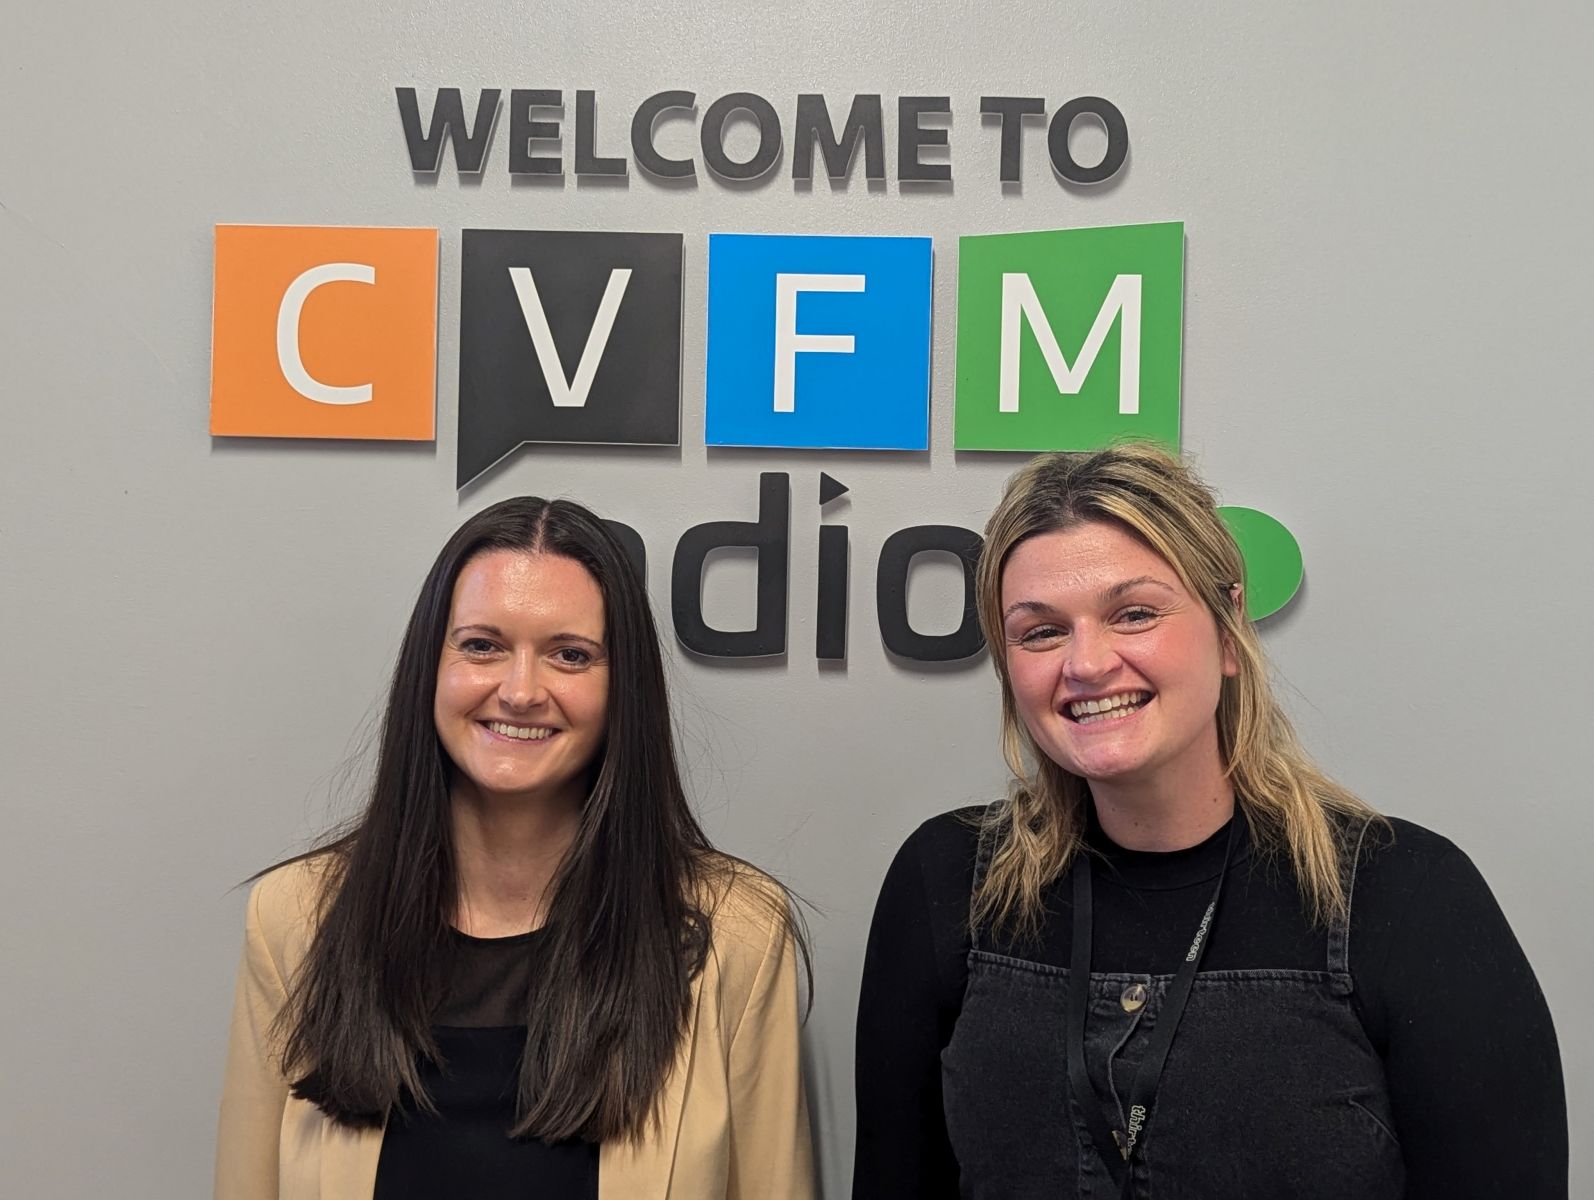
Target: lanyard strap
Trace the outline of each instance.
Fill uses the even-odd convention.
[[[1073,928],[1068,1005],[1068,1067],[1073,1098],[1084,1116],[1098,1154],[1126,1195],[1130,1184],[1129,1163],[1149,1119],[1166,1061],[1204,953],[1238,835],[1239,813],[1230,822],[1224,859],[1211,899],[1197,927],[1189,949],[1164,998],[1163,1007],[1144,1057],[1131,1083],[1128,1128],[1121,1136],[1109,1126],[1091,1085],[1085,1063],[1085,1026],[1088,1007],[1093,928],[1092,869],[1089,854],[1080,851],[1073,867]]]

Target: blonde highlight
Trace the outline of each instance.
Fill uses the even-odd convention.
[[[1043,914],[1042,889],[1061,876],[1083,844],[1090,793],[1086,782],[1049,759],[1034,742],[1017,709],[1004,650],[1000,581],[1008,557],[1020,543],[1034,536],[1096,521],[1114,524],[1141,540],[1168,563],[1188,592],[1209,610],[1238,663],[1237,674],[1223,680],[1216,717],[1222,761],[1255,844],[1262,853],[1287,855],[1298,879],[1304,910],[1320,924],[1345,915],[1349,905],[1342,880],[1343,828],[1383,819],[1363,801],[1324,774],[1308,755],[1273,695],[1268,666],[1254,623],[1234,600],[1234,586],[1245,587],[1245,561],[1219,515],[1213,493],[1178,459],[1151,443],[1129,442],[1094,452],[1039,455],[1011,478],[987,525],[976,580],[978,614],[1002,690],[1001,737],[1003,755],[1013,776],[1006,799],[988,808],[980,829],[989,864],[972,901],[971,921],[1025,937],[1038,932]]]

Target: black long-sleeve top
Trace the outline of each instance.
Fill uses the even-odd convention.
[[[516,1123],[519,1073],[526,1035],[525,1014],[528,993],[539,977],[546,937],[541,931],[484,940],[453,931],[447,985],[432,1028],[443,1061],[423,1060],[417,1065],[433,1109],[427,1112],[409,1100],[390,1117],[383,1140],[372,1200],[598,1200],[599,1146],[579,1141],[553,1143],[509,1137],[508,1130]]]
[[[1382,1061],[1406,1167],[1408,1200],[1448,1200],[1508,1196],[1516,1200],[1565,1198],[1568,1186],[1568,1142],[1564,1088],[1554,1028],[1533,971],[1484,880],[1469,859],[1448,840],[1413,823],[1393,820],[1393,835],[1370,833],[1355,879],[1349,943],[1354,1008]],[[956,1200],[959,1175],[942,1111],[940,1058],[958,1019],[967,977],[969,903],[977,848],[977,807],[932,818],[911,835],[894,859],[880,893],[868,942],[857,1026],[855,1200]],[[1182,957],[1223,862],[1225,830],[1195,847],[1170,853],[1136,852],[1116,847],[1094,826],[1089,839],[1105,860],[1095,873],[1093,970],[1170,975]],[[1328,933],[1306,917],[1289,862],[1254,852],[1245,839],[1230,869],[1221,912],[1208,942],[1202,970],[1323,969]],[[1070,964],[1071,902],[1067,882],[1056,881],[1044,895],[1047,917],[1039,941],[1013,952],[1061,968]]]

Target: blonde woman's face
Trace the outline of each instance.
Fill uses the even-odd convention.
[[[1172,790],[1207,786],[1222,770],[1215,717],[1223,678],[1237,673],[1237,663],[1206,607],[1189,595],[1170,565],[1142,542],[1113,524],[1090,523],[1029,538],[1011,553],[1002,574],[1003,650],[1018,712],[1039,748],[1057,764],[1093,783]]]

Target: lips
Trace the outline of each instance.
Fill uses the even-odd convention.
[[[546,741],[558,731],[548,726],[530,726],[498,721],[485,721],[480,723],[491,733],[501,738],[517,741],[530,742]]]
[[[1070,701],[1064,705],[1063,712],[1066,718],[1079,725],[1087,725],[1126,718],[1144,707],[1153,697],[1153,693],[1143,689],[1131,689],[1098,697]]]

